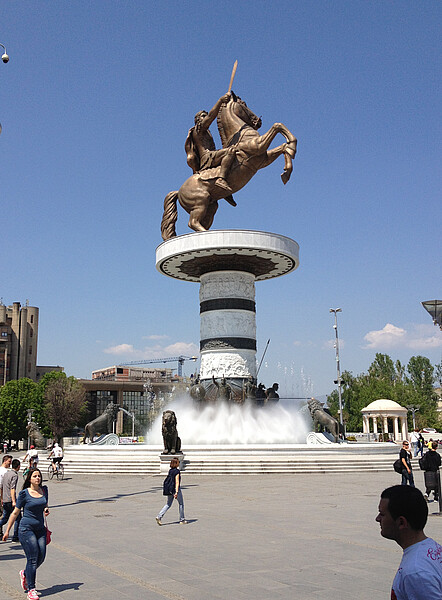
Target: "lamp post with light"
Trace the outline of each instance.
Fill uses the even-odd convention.
[[[442,300],[433,300],[431,301],[425,301],[421,302],[422,305],[427,311],[431,316],[433,320],[433,323],[436,327],[438,324],[442,331]]]
[[[4,52],[1,58],[3,62],[5,64],[9,62],[9,57],[6,51],[6,48],[1,42],[0,45],[4,50]],[[0,134],[2,130],[1,122],[0,125]]]
[[[343,420],[342,397],[342,389],[341,391],[342,383],[340,367],[339,346],[338,330],[337,321],[337,312],[343,312],[341,308],[334,309],[330,308],[329,312],[334,314],[334,323],[333,327],[335,331],[335,344],[334,344],[336,352],[337,376],[336,382],[338,386],[339,408],[339,414],[340,424],[343,428]]]

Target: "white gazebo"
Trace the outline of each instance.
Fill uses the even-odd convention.
[[[407,439],[408,435],[407,418],[408,410],[396,402],[388,399],[380,399],[371,403],[366,407],[361,410],[363,417],[363,433],[370,434],[370,419],[372,419],[373,429],[373,433],[378,434],[378,418],[379,420],[379,433],[388,433],[388,419],[393,419],[393,429],[395,441]],[[399,420],[401,433],[399,435]]]

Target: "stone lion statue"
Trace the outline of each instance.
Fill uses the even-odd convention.
[[[38,448],[45,448],[45,440],[38,426],[34,421],[30,421],[26,427],[31,444]]]
[[[162,432],[164,447],[162,454],[172,454],[181,453],[181,441],[177,431],[177,419],[174,411],[170,410],[163,411],[162,420]]]
[[[86,425],[84,435],[81,443],[86,443],[86,438],[89,438],[89,443],[93,443],[94,437],[98,434],[107,434],[113,432],[113,424],[116,420],[119,409],[118,405],[110,401],[106,407],[105,411],[99,416]]]
[[[317,431],[319,426],[320,431],[326,430],[330,432],[334,438],[335,443],[339,441],[339,422],[327,412],[319,401],[314,398],[308,399],[308,407],[314,423],[314,431]]]

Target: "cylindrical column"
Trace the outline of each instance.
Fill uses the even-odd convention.
[[[256,377],[256,319],[255,296],[255,277],[251,273],[239,271],[215,271],[201,275],[200,294],[200,343],[201,359],[200,376],[201,380],[224,377],[229,379],[246,378],[250,375]]]
[[[396,442],[399,438],[398,418],[396,415],[393,419],[394,431],[394,439]]]
[[[377,417],[375,416],[372,417],[373,423],[373,433],[377,434],[378,433],[377,424]]]
[[[370,433],[369,422],[369,416],[367,415],[363,415],[363,432],[364,434],[368,434]]]

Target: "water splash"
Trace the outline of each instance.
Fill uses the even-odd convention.
[[[166,407],[176,413],[178,423],[177,428],[183,445],[250,444],[306,444],[306,437],[311,428],[311,420],[308,413],[303,409],[304,401],[300,404],[295,402],[282,400],[259,408],[249,404],[242,405],[217,403],[203,406],[196,406],[189,397],[180,397]],[[146,434],[148,444],[162,444],[161,415],[154,422],[151,431]]]

